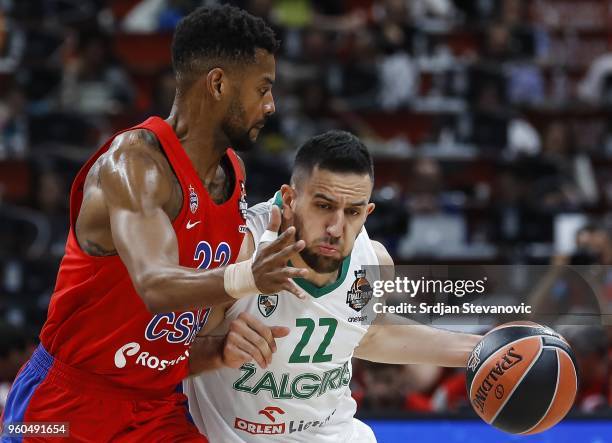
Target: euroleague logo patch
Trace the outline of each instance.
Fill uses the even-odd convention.
[[[190,209],[192,213],[196,212],[198,208],[199,202],[198,196],[194,189],[192,185],[190,185],[188,189],[189,189],[189,197]]]
[[[367,305],[373,296],[373,291],[372,287],[366,278],[366,270],[355,270],[355,276],[356,278],[347,294],[346,302],[350,308],[358,312],[365,306]]]

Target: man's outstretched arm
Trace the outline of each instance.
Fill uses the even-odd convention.
[[[354,356],[361,359],[382,363],[397,364],[428,364],[447,367],[464,367],[473,349],[482,337],[477,335],[458,333],[423,325],[393,314],[383,314],[378,317],[376,324],[371,325],[359,345],[355,350]],[[395,264],[383,245],[377,242],[373,242],[381,266],[391,267]]]
[[[465,367],[471,352],[482,337],[477,335],[452,332],[420,324],[407,324],[407,320],[398,316],[387,314],[391,317],[398,317],[392,320],[387,318],[394,324],[371,326],[359,345],[355,350],[354,356],[361,359],[382,363],[397,364],[428,364],[447,367]],[[405,324],[397,324],[401,321]]]

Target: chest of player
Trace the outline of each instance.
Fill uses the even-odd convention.
[[[185,191],[185,208],[182,215],[173,223],[179,247],[179,263],[183,266],[201,269],[210,269],[229,264],[235,262],[244,237],[245,227],[244,217],[246,205],[242,182],[224,203],[216,204],[207,194],[203,186],[191,185]]]
[[[300,372],[307,368],[319,365],[322,371],[335,368],[350,360],[354,350],[374,319],[374,313],[369,307],[374,303],[371,287],[362,274],[361,268],[351,263],[349,258],[340,283],[333,287],[321,288],[318,293],[312,289],[307,300],[300,300],[288,292],[254,297],[242,300],[232,308],[232,316],[243,310],[247,310],[262,322],[271,326],[287,326],[291,332],[288,336],[277,340],[277,351],[274,355],[273,366],[281,365],[291,372]]]
[[[364,336],[373,318],[367,308],[373,301],[371,292],[360,277],[355,276],[359,269],[350,265],[343,271],[347,274],[338,285],[325,294],[313,292],[306,300],[300,300],[288,292],[269,295],[261,295],[241,300],[231,308],[227,316],[231,320],[241,311],[246,310],[267,325],[287,326],[290,331],[289,335],[276,340],[277,348],[271,363],[265,370],[253,363],[245,365],[235,374],[230,377],[233,389],[244,394],[249,394],[245,398],[258,398],[270,400],[303,400],[316,401],[321,407],[332,398],[337,400],[344,395],[351,378],[351,358],[355,348]],[[363,285],[358,286],[357,281]]]

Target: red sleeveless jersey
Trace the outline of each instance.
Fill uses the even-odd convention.
[[[119,256],[93,257],[82,251],[76,239],[74,227],[82,202],[84,182],[90,167],[110,146],[112,138],[84,165],[72,185],[71,198],[70,231],[48,312],[48,317],[41,333],[41,343],[51,355],[67,365],[105,377],[110,383],[132,390],[164,393],[173,389],[188,373],[188,348],[206,321],[210,310],[205,307],[195,311],[163,313],[155,315],[149,312],[134,288],[125,266]],[[148,129],[156,135],[177,177],[183,192],[183,207],[172,224],[178,240],[180,265],[204,270],[233,263],[238,255],[245,231],[244,225],[246,208],[244,177],[235,153],[229,148],[227,154],[236,179],[232,195],[225,203],[217,204],[210,198],[185,152],[171,127],[159,117],[151,117],[143,123],[130,129]]]

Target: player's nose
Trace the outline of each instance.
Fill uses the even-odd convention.
[[[334,213],[334,214],[327,227],[326,231],[328,235],[334,238],[340,238],[342,234],[344,227],[344,215],[343,211],[338,211]]]
[[[266,117],[271,115],[275,113],[275,106],[274,99],[271,93],[270,98],[264,102],[264,114]]]

